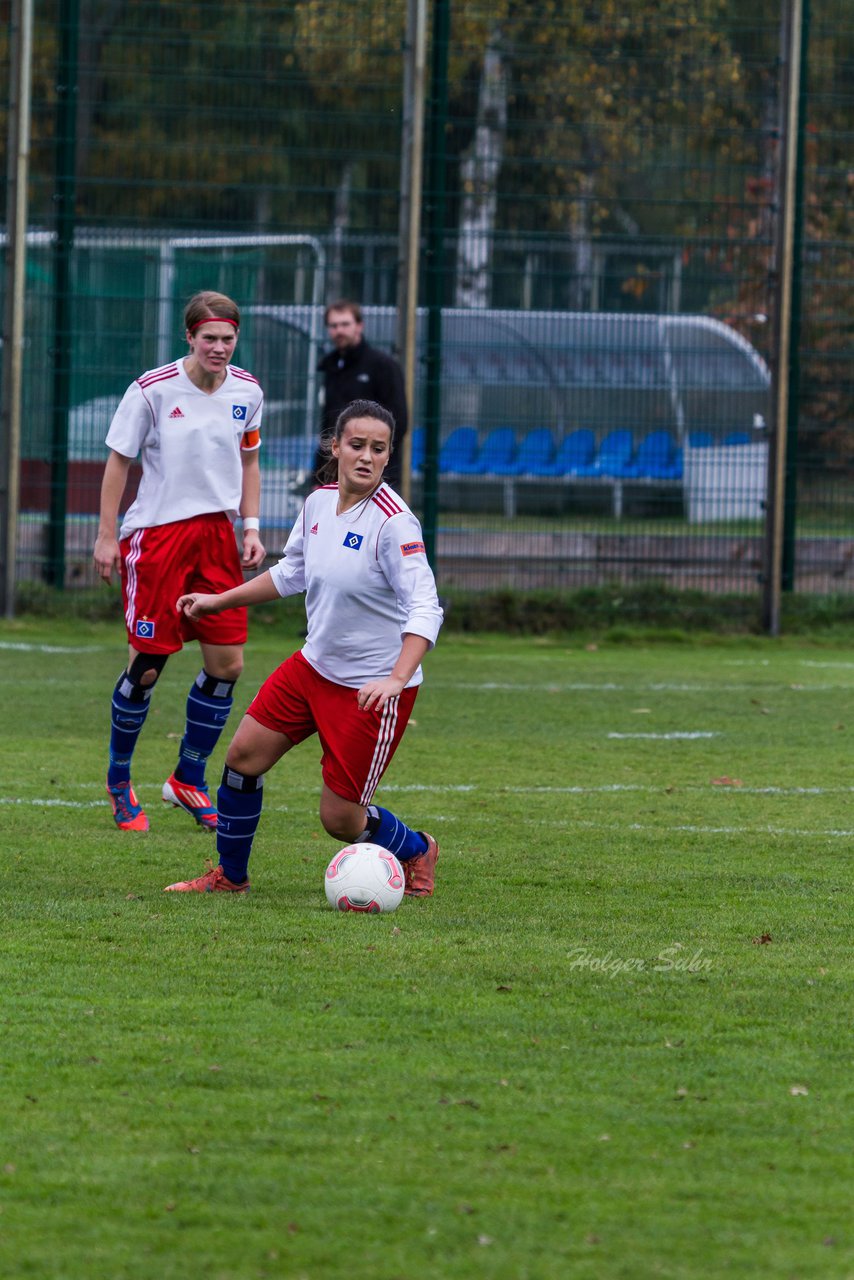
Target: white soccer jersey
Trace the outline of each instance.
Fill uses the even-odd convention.
[[[120,533],[123,539],[136,529],[169,523],[212,512],[226,512],[232,520],[238,515],[242,491],[241,450],[259,448],[263,393],[256,379],[246,371],[229,364],[223,384],[210,395],[197,388],[185,372],[183,359],[143,374],[127,390],[115,414],[106,437],[106,446],[131,459],[140,454],[143,472],[136,499],[125,514]]]
[[[396,492],[383,485],[371,497],[339,515],[337,485],[329,485],[311,492],[285,546],[283,559],[270,571],[275,585],[282,597],[305,591],[308,632],[302,655],[321,675],[341,685],[358,688],[368,681],[389,675],[400,653],[404,632],[426,637],[432,649],[443,619],[418,520]],[[422,683],[422,672],[420,666],[409,682],[409,687]]]

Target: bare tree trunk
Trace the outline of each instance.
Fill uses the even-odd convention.
[[[460,170],[462,197],[458,239],[456,279],[456,306],[485,309],[490,302],[490,271],[497,205],[497,185],[503,158],[507,121],[508,76],[501,44],[501,32],[496,28],[492,33],[486,48],[479,92],[475,135],[461,162]]]
[[[336,189],[332,235],[332,242],[327,275],[328,295],[329,299],[337,299],[343,295],[343,251],[344,241],[350,222],[350,212],[354,165],[354,161],[347,161],[344,166],[339,183]]]
[[[751,234],[766,241],[773,241],[776,228],[776,203],[774,199],[779,158],[779,104],[777,98],[777,86],[769,77],[763,89],[761,128],[761,175],[759,189],[750,194],[761,201],[755,232],[751,229]]]
[[[593,273],[593,247],[590,226],[590,213],[595,186],[595,177],[591,171],[583,174],[578,195],[571,205],[569,231],[572,249],[574,271],[570,289],[570,308],[575,311],[588,311],[591,307]]]

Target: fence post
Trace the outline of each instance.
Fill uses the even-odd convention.
[[[782,41],[781,126],[780,163],[774,255],[774,351],[774,407],[769,453],[763,580],[763,626],[772,635],[779,635],[781,598],[784,576],[784,551],[788,540],[791,552],[788,573],[791,588],[794,505],[794,477],[791,472],[796,442],[797,402],[791,398],[797,386],[797,345],[799,337],[799,317],[797,313],[796,273],[799,269],[799,216],[802,157],[800,142],[802,103],[801,80],[804,52],[804,0],[784,0]]]
[[[56,180],[57,224],[54,259],[53,368],[53,399],[47,568],[49,581],[61,590],[65,585],[65,543],[68,497],[68,434],[74,333],[71,302],[71,261],[74,244],[76,191],[76,134],[79,25],[79,0],[63,0],[60,8],[61,44],[59,73],[56,86],[57,98],[56,124],[57,130]]]
[[[426,549],[431,564],[435,567],[438,514],[438,461],[441,418],[442,310],[444,299],[444,245],[446,197],[446,133],[448,113],[448,53],[450,26],[450,0],[435,0],[434,13],[427,175],[425,199],[426,251],[427,267],[426,280],[427,330],[426,357],[424,492],[424,529]]]
[[[424,101],[426,46],[426,0],[407,0],[406,54],[404,68],[403,101],[403,124],[401,154],[401,201],[399,225],[397,296],[397,354],[403,365],[406,401],[409,410],[410,428],[402,442],[401,491],[406,502],[411,501],[412,437],[416,422],[415,366],[416,356],[424,128]]]
[[[20,456],[23,353],[25,319],[25,291],[28,171],[30,143],[30,116],[33,26],[33,0],[14,0],[10,25],[10,88],[7,148],[7,225],[2,367],[2,403],[0,411],[0,505],[2,512],[0,531],[0,587],[3,616],[14,617],[20,486]]]
[[[797,505],[797,462],[799,438],[800,380],[800,366],[804,229],[804,149],[808,79],[808,61],[810,14],[810,0],[801,0],[802,9],[797,104],[797,125],[793,220],[791,333],[789,345],[787,450],[786,456],[781,587],[786,592],[794,588]]]

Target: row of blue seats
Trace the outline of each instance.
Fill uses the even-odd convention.
[[[578,428],[557,441],[549,428],[533,428],[519,442],[513,428],[503,427],[491,430],[481,444],[477,429],[462,425],[452,431],[441,446],[439,456],[440,474],[470,475],[560,477],[578,476],[674,480],[682,478],[683,453],[668,430],[648,432],[635,449],[633,432],[626,429],[614,430],[606,435],[597,449],[595,433],[590,429]],[[412,468],[416,473],[424,467],[425,428],[417,428],[412,436]],[[688,435],[691,447],[710,447],[715,441],[710,432],[695,431]],[[750,443],[749,432],[730,432],[721,442],[729,445]]]
[[[655,430],[643,437],[635,450],[633,433],[625,428],[606,434],[597,450],[595,432],[586,428],[575,429],[557,441],[549,428],[533,428],[518,441],[514,428],[502,427],[490,431],[481,444],[478,432],[473,426],[461,426],[452,431],[441,446],[439,456],[439,474],[544,477],[601,476],[617,478],[681,479],[684,453],[668,430]],[[306,470],[313,465],[314,447],[312,442],[300,437],[275,439],[265,442],[264,463]],[[417,474],[423,469],[425,446],[425,428],[416,428],[412,436],[412,469]],[[694,431],[688,437],[692,447],[708,447],[715,442],[710,432]],[[729,445],[750,443],[751,435],[744,431],[733,431],[719,442]]]

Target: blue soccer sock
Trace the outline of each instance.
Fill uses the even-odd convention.
[[[109,763],[106,784],[111,787],[126,785],[130,782],[130,768],[134,749],[148,713],[153,686],[145,688],[133,681],[126,670],[119,678],[112,695],[111,712],[111,730],[109,748]]]
[[[394,854],[401,862],[422,855],[427,849],[427,842],[422,834],[410,828],[389,811],[374,805],[368,805],[366,813],[366,833],[357,841],[374,843]]]
[[[263,776],[248,776],[231,769],[226,764],[217,796],[217,823],[216,838],[219,861],[227,878],[238,885],[247,879],[248,863],[263,804]]]
[[[235,683],[211,677],[202,669],[191,688],[187,699],[185,732],[181,743],[175,775],[180,781],[201,788],[205,787],[205,771],[207,762],[219,739],[233,705],[232,695]]]

